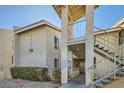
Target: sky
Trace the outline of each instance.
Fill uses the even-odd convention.
[[[11,5],[7,6],[2,6],[1,4],[0,9],[0,28],[12,29],[14,25],[21,27],[25,26],[38,21],[44,19],[60,27],[61,23],[60,19],[51,5],[49,5],[45,6],[47,5],[42,6],[44,5],[38,6],[34,5],[30,6],[15,6]],[[95,10],[94,15],[94,25],[102,29],[110,28],[113,25],[117,22],[122,18],[124,17],[124,11],[123,13],[124,7],[124,6],[111,6],[113,5],[109,6],[105,5],[106,6],[101,6]]]

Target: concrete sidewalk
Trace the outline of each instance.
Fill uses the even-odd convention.
[[[8,80],[4,80],[0,81],[0,88],[56,88],[60,86],[59,84],[55,84],[49,81],[50,82],[45,82],[35,81],[23,80],[15,79],[12,79]]]
[[[84,74],[80,74],[79,76],[74,79],[75,80],[68,82],[70,83],[64,84],[61,86],[59,87],[62,88],[89,88],[85,86],[85,75]]]

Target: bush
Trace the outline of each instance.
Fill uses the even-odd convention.
[[[57,68],[53,70],[52,75],[54,80],[52,81],[55,83],[61,83],[61,70]]]
[[[33,67],[13,67],[10,69],[11,73],[13,79],[22,79],[26,80],[39,81],[46,81],[50,80],[49,76],[48,75],[48,68]]]

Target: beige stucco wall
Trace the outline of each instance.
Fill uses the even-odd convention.
[[[15,64],[16,66],[25,67],[47,67],[46,64],[46,31],[44,30],[45,28],[43,25],[42,27],[38,27],[34,29],[32,29],[28,31],[23,32],[18,34],[18,43],[17,41],[18,45],[18,52],[15,53],[19,56],[17,58],[19,59],[15,61],[19,61],[14,63],[17,63]],[[30,52],[31,46],[33,50],[33,52]],[[31,40],[31,36],[32,34],[32,38]],[[31,43],[32,40],[32,45]]]
[[[54,67],[54,58],[58,58],[60,61],[60,43],[59,46],[59,50],[55,50],[54,47],[54,36],[58,37],[59,41],[60,39],[60,34],[61,36],[60,32],[55,29],[52,28],[46,25],[42,25],[42,26],[34,28],[24,32],[16,34],[17,35],[18,35],[16,39],[19,39],[17,40],[16,41],[16,45],[15,43],[17,50],[16,48],[15,56],[16,54],[15,66],[24,67],[46,67],[50,68],[50,69]],[[30,52],[29,49],[31,49],[32,46],[33,52]],[[31,33],[32,35],[32,39],[31,38]],[[32,41],[32,45],[31,42],[31,40]]]
[[[55,68],[54,67],[54,58],[59,59],[59,68],[61,64],[60,56],[61,58],[61,50],[60,52],[61,48],[61,40],[60,42],[61,38],[61,32],[56,30],[57,29],[54,29],[50,27],[46,27],[45,31],[46,29],[46,58],[47,66],[51,69]],[[54,36],[56,36],[59,40],[59,48],[57,49],[54,48]]]
[[[1,29],[0,30],[0,72],[2,72],[4,73],[1,73],[0,78],[1,79],[7,79],[11,78],[10,69],[12,65],[12,31]],[[3,74],[3,76],[1,75]]]

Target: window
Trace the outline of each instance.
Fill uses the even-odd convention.
[[[54,61],[54,68],[59,68],[59,60],[55,58]]]
[[[55,35],[54,37],[54,48],[57,49],[59,48],[59,40]]]

